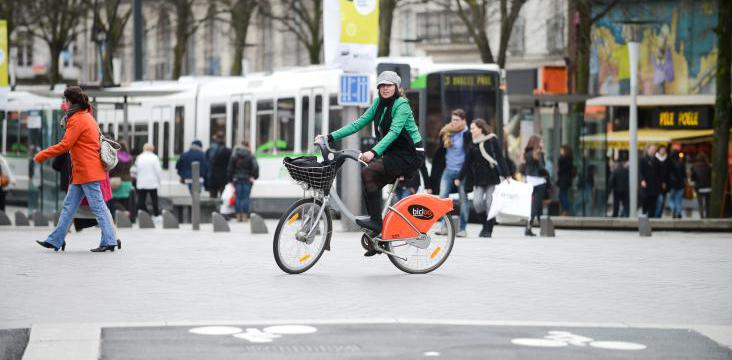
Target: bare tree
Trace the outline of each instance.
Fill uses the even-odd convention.
[[[163,7],[167,7],[169,11],[175,14],[176,21],[175,24],[175,43],[173,51],[173,62],[172,79],[178,79],[182,74],[184,58],[188,49],[188,41],[197,31],[204,22],[214,17],[219,13],[216,9],[216,0],[160,0]],[[199,3],[210,4],[209,10],[212,6],[215,11],[207,11],[205,16],[199,19],[195,18],[194,6]]]
[[[233,75],[242,75],[242,61],[244,57],[244,52],[247,45],[246,40],[250,23],[253,15],[256,11],[261,0],[220,0],[223,8],[222,11],[229,14],[229,22],[232,29],[234,38],[233,40],[234,52],[230,74]]]
[[[591,50],[591,30],[593,25],[602,18],[619,3],[619,0],[612,0],[608,1],[598,0],[571,0],[570,5],[570,16],[573,18],[575,13],[579,20],[575,32],[576,36],[575,43],[576,49],[570,56],[572,59],[570,66],[575,76],[569,76],[574,79],[574,85],[570,86],[575,94],[589,94],[589,69]],[[585,105],[583,101],[575,104],[574,112],[583,114]]]
[[[308,52],[310,64],[317,64],[321,63],[321,56],[323,45],[323,0],[280,0],[280,14],[276,14],[268,7],[259,7],[262,14],[275,20],[282,26],[284,31],[293,33],[299,42],[304,45]]]
[[[390,47],[391,35],[394,12],[398,4],[398,0],[379,0],[379,33],[378,56],[390,56]]]
[[[23,0],[0,0],[0,19],[5,19],[7,22],[7,35],[9,40],[16,26],[22,25],[22,21],[20,17],[22,15],[21,10],[21,6],[26,2]]]
[[[59,72],[59,58],[62,51],[68,47],[82,30],[79,24],[79,19],[83,19],[86,14],[87,7],[84,0],[27,0],[23,2],[23,14],[27,31],[44,41],[48,46],[51,59],[51,64],[48,74],[51,87],[62,79]]]
[[[469,34],[478,48],[481,58],[484,63],[496,63],[502,68],[505,66],[506,56],[508,45],[513,27],[526,0],[438,0],[435,2],[439,4],[444,8],[453,11],[462,21],[465,25]],[[500,30],[497,62],[487,36],[487,28],[491,20],[489,16],[489,10],[497,4],[500,10]]]
[[[120,6],[123,0],[85,0],[88,6],[92,8],[94,12],[94,20],[93,31],[98,32],[102,31],[106,34],[105,41],[96,43],[100,48],[100,52],[103,52],[102,61],[103,70],[102,75],[102,85],[109,85],[113,83],[113,60],[116,53],[119,48],[126,25],[131,16],[132,10],[131,6],[125,11],[120,14]]]
[[[723,216],[722,199],[725,195],[725,185],[728,178],[728,149],[730,124],[732,113],[732,104],[730,100],[731,93],[732,59],[732,8],[727,0],[718,0],[718,23],[715,30],[717,37],[718,54],[716,78],[716,99],[714,121],[714,136],[712,160],[712,181],[711,185],[712,191],[710,206],[710,217]],[[727,206],[732,206],[729,202]]]

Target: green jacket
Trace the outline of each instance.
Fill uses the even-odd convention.
[[[388,131],[371,150],[377,155],[381,156],[405,129],[413,144],[418,144],[422,139],[407,100],[403,97],[398,97],[392,106],[392,121]],[[335,131],[330,134],[334,140],[338,140],[348,136],[357,132],[370,123],[374,121],[375,113],[380,99],[377,97],[371,107],[355,121]],[[381,119],[374,125],[379,126],[384,117],[382,113]]]

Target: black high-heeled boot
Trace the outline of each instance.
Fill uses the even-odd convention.
[[[121,249],[122,244],[120,239],[117,239],[117,249]]]
[[[90,249],[91,252],[104,252],[109,251],[114,252],[115,250],[116,245],[106,245],[102,246],[97,247],[99,248]]]
[[[479,234],[479,237],[490,237],[489,226],[489,221],[490,220],[486,219],[486,214],[484,213],[479,213],[477,214],[482,223],[482,228]]]
[[[63,242],[61,247],[60,248],[56,248],[55,246],[50,243],[49,243],[46,241],[37,241],[35,242],[42,246],[44,246],[43,247],[52,249],[57,252],[58,251],[60,250],[65,251],[65,247],[66,245],[65,241]]]

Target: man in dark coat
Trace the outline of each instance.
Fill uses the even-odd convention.
[[[208,164],[208,168],[205,185],[212,198],[217,198],[221,193],[227,182],[228,173],[227,173],[229,161],[231,156],[231,150],[225,146],[225,136],[223,132],[219,132],[214,136],[214,141],[210,148],[206,151],[206,159]]]
[[[183,153],[176,163],[176,169],[182,183],[187,184],[190,192],[192,185],[192,163],[197,161],[200,165],[199,169],[199,173],[203,179],[207,176],[207,164],[205,155],[202,149],[202,144],[200,140],[194,140],[191,144],[190,149]]]
[[[432,191],[445,199],[456,189],[460,195],[460,213],[459,230],[455,236],[465,237],[469,213],[469,205],[464,183],[459,185],[453,186],[459,175],[472,144],[472,137],[468,129],[466,114],[462,109],[455,109],[452,113],[450,122],[441,129],[439,146],[433,157],[433,163],[431,175]],[[440,235],[447,234],[444,226],[436,233]]]
[[[640,161],[639,170],[640,187],[642,202],[643,213],[650,217],[655,217],[656,207],[658,197],[661,192],[662,184],[659,163],[655,160],[656,146],[652,144],[648,144],[644,155]]]
[[[609,191],[612,191],[613,195],[613,210],[612,217],[629,217],[629,172],[627,160],[623,158],[621,158],[612,171],[609,182]],[[622,213],[620,210],[622,204]]]

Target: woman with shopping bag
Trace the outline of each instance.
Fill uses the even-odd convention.
[[[474,119],[470,125],[470,131],[472,138],[472,143],[466,155],[465,162],[455,182],[455,186],[460,186],[461,181],[466,181],[466,188],[473,187],[473,205],[483,225],[479,237],[491,237],[493,228],[496,222],[495,218],[488,219],[486,213],[491,207],[495,186],[499,184],[501,180],[510,176],[508,168],[501,149],[500,141],[494,133],[492,128],[484,119]]]
[[[543,203],[547,186],[547,182],[546,177],[548,173],[545,167],[545,163],[543,149],[544,144],[542,138],[537,135],[532,135],[529,140],[525,148],[524,157],[524,173],[527,183],[533,186],[533,190],[531,206],[531,215],[526,223],[525,236],[536,236],[531,230],[533,219],[537,219],[538,224],[543,211]]]

